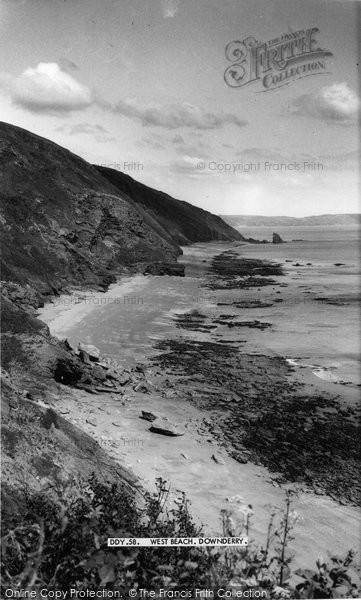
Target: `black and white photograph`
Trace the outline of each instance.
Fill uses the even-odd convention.
[[[76,600],[88,599],[190,600],[361,598],[361,500],[360,240],[361,0],[0,0],[0,208],[1,248],[1,599]]]

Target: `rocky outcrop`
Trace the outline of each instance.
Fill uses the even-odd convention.
[[[284,243],[284,242],[280,235],[276,233],[273,233],[272,236],[272,242],[273,244],[277,244]]]
[[[185,276],[185,265],[177,263],[153,262],[155,263],[150,263],[144,268],[143,275],[158,275],[162,276],[164,275],[181,276]]]

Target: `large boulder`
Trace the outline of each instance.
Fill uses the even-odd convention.
[[[277,244],[284,243],[284,241],[279,234],[275,233],[273,233],[272,236],[272,242],[273,244]]]
[[[180,428],[178,424],[171,423],[171,422],[164,418],[158,418],[151,424],[150,431],[161,434],[169,436],[184,436],[185,431]]]
[[[91,361],[98,362],[100,359],[100,352],[98,348],[93,345],[89,345],[79,342],[78,347],[79,354],[86,353]]]

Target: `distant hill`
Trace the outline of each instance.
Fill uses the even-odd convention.
[[[222,219],[235,228],[250,227],[257,227],[268,226],[272,227],[283,226],[326,226],[349,225],[361,225],[361,214],[357,213],[344,214],[332,214],[316,215],[298,218],[285,216],[272,216],[250,215],[221,215]]]

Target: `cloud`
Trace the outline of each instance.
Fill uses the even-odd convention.
[[[210,130],[219,129],[227,125],[232,125],[236,127],[241,127],[246,126],[247,122],[238,118],[236,115],[227,113],[218,115],[193,105],[187,103],[165,107],[154,106],[152,107],[141,107],[134,102],[124,101],[119,101],[116,105],[112,107],[113,111],[126,117],[141,121],[144,126],[156,126],[168,129],[189,128],[203,130]]]
[[[67,73],[56,63],[40,63],[34,68],[27,68],[20,76],[16,77],[6,75],[1,78],[0,83],[9,93],[13,103],[26,109],[32,112],[45,113],[68,112],[85,108],[93,102],[92,94],[90,90]]]
[[[171,142],[177,145],[181,145],[185,143],[184,139],[180,134],[176,134],[172,139]]]
[[[256,162],[260,161],[279,162],[290,162],[296,158],[290,155],[291,154],[286,155],[280,151],[273,149],[271,150],[266,148],[250,147],[235,152],[235,156],[245,162]]]
[[[200,170],[197,166],[200,162],[204,162],[198,158],[185,156],[183,158],[176,160],[170,162],[169,167],[170,171],[174,173],[183,175],[192,176],[196,176],[204,173],[204,171]]]
[[[108,130],[100,124],[92,124],[83,122],[78,124],[68,126],[64,125],[55,128],[55,131],[65,133],[72,136],[75,135],[89,135],[94,137],[97,142],[103,143],[113,141],[117,138],[110,136]]]
[[[163,17],[166,18],[174,18],[174,17],[178,11],[179,5],[179,0],[162,0],[162,5]]]
[[[354,124],[360,114],[360,100],[355,91],[350,88],[346,82],[343,82],[324,87],[316,94],[305,94],[294,101],[294,109],[293,114],[312,117],[323,120],[329,123],[337,123],[343,125]]]
[[[107,129],[103,127],[103,126],[99,124],[80,123],[71,126],[69,132],[70,135],[81,134],[87,134],[92,135],[99,134],[103,133],[104,134],[108,133]]]
[[[157,150],[164,150],[165,148],[165,146],[163,144],[156,140],[151,138],[146,138],[142,141],[141,141],[139,145],[142,146],[149,146],[154,149]]]

